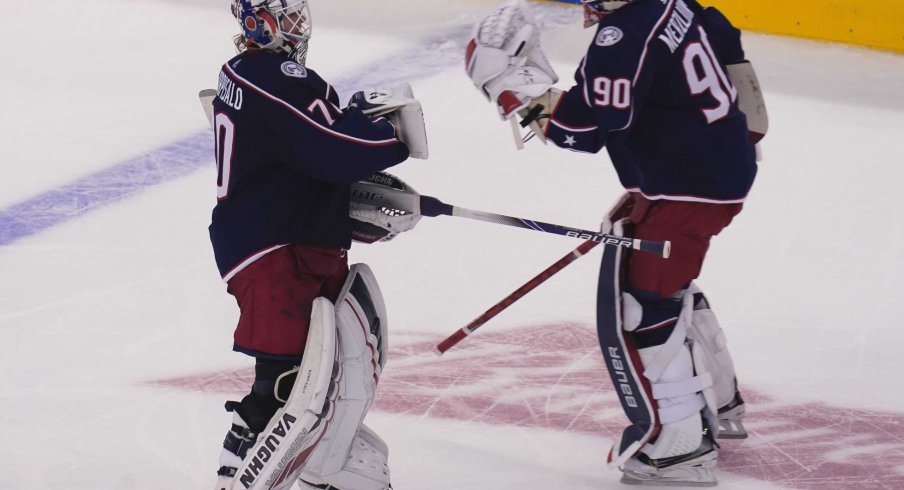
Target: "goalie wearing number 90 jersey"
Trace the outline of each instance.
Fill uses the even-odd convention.
[[[384,118],[371,118],[356,107],[340,109],[336,90],[311,69],[276,51],[249,48],[222,66],[214,112],[218,200],[209,230],[219,270],[225,281],[267,251],[286,244],[302,243],[348,249],[351,244],[351,221],[349,217],[349,184],[406,160],[409,155],[408,147],[397,138],[394,126]]]
[[[703,8],[693,0],[637,0],[628,8],[619,9],[601,18],[596,35],[575,74],[577,84],[564,94],[553,111],[545,135],[558,146],[576,151],[596,153],[605,145],[622,183],[627,190],[642,193],[646,198],[723,203],[741,203],[750,189],[756,173],[755,147],[749,140],[745,116],[738,108],[738,92],[729,79],[725,66],[743,61],[744,57],[739,31],[717,10]]]

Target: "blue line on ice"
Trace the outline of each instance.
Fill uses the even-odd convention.
[[[71,183],[0,210],[0,246],[4,246],[80,216],[97,207],[120,201],[156,185],[177,179],[213,162],[213,140],[208,130],[190,136],[87,176]],[[469,37],[471,28],[469,21],[466,25],[454,25],[442,35],[396,55],[374,62],[339,80],[335,85],[340,95],[362,88],[382,86],[395,82],[423,79],[462,64],[463,60],[464,43]],[[534,8],[542,13],[543,28],[555,27],[574,21],[574,11],[549,5],[539,5]]]

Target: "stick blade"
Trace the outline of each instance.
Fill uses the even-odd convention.
[[[523,140],[520,131],[519,125],[513,116],[511,119],[509,119],[513,137],[517,150],[523,150],[524,148]]]
[[[217,91],[213,89],[204,89],[199,92],[198,96],[203,110],[208,121],[211,126],[213,126],[213,122],[214,116],[212,103],[217,94]]]

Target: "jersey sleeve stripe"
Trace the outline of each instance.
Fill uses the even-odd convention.
[[[599,128],[596,125],[583,127],[573,127],[565,124],[555,119],[550,118],[550,122],[558,127],[570,132],[588,132],[597,130]]]
[[[337,138],[369,146],[385,146],[400,143],[397,138],[378,140],[369,140],[355,137],[335,131],[320,124],[306,115],[294,106],[283,100],[269,93],[240,76],[227,65],[222,67],[232,77],[240,83],[267,99],[285,108],[315,128]]]

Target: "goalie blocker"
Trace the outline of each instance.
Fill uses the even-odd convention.
[[[350,99],[348,105],[361,108],[364,114],[374,117],[386,117],[396,129],[398,138],[408,146],[410,156],[414,158],[427,159],[429,155],[423,111],[420,102],[414,98],[413,90],[407,82],[383,87],[373,88],[356,92]]]

